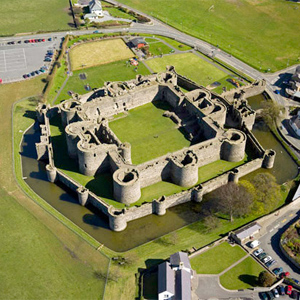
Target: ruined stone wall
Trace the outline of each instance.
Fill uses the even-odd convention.
[[[221,96],[225,98],[231,103],[233,102],[233,101],[237,96],[238,95],[242,93],[246,99],[247,98],[252,97],[260,94],[264,92],[266,87],[266,83],[265,80],[260,80],[262,81],[256,81],[253,83],[228,91],[222,93]]]
[[[177,83],[178,85],[186,90],[190,91],[198,88],[203,86],[200,86],[191,80],[186,77],[183,76],[179,74],[177,74]]]
[[[97,131],[97,136],[105,143],[110,144],[114,144],[118,146],[120,146],[122,143],[115,134],[108,126],[108,123],[104,122],[102,122],[100,126],[100,128],[98,132]]]

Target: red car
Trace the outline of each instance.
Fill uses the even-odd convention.
[[[292,293],[292,286],[290,285],[289,284],[286,288],[286,293],[287,295],[291,295]]]
[[[290,273],[288,272],[282,272],[280,275],[281,280],[283,278],[285,278],[290,276]]]

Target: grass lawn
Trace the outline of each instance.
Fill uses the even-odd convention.
[[[224,241],[223,243],[208,250],[203,253],[193,257],[190,261],[193,270],[194,270],[199,274],[218,274],[246,255],[246,252],[244,251],[238,246],[233,247]]]
[[[136,0],[122,0],[121,2],[145,12],[156,17],[180,30],[187,32],[220,47],[258,69],[266,70],[269,68],[274,71],[287,67],[287,64],[291,65],[299,62],[299,51],[298,42],[300,21],[299,16],[299,4],[288,1],[276,1],[272,0],[256,1],[252,0],[226,1],[221,1],[203,0],[199,6],[199,0],[189,0],[187,1],[175,0],[171,2],[167,0],[152,0],[148,1]]]
[[[70,52],[70,58],[72,70],[76,70],[109,63],[130,58],[134,56],[133,52],[126,46],[122,39],[113,39],[111,40],[100,41],[90,42],[86,43],[75,46]]]
[[[91,88],[97,88],[102,87],[105,81],[124,81],[129,80],[135,78],[137,74],[148,75],[150,73],[146,67],[142,64],[137,67],[137,71],[134,71],[134,67],[126,64],[125,60],[120,61],[98,66],[93,67],[82,70],[74,71],[73,76],[69,77],[68,81],[66,85],[56,100],[56,104],[62,101],[71,98],[67,91],[72,91],[79,94],[83,94],[87,93],[84,86],[87,84],[89,84]],[[48,102],[51,103],[62,84],[64,80],[59,78],[54,80],[59,84],[54,84],[49,94]],[[82,80],[79,78],[79,74],[84,72],[87,76],[87,80]],[[64,74],[63,78],[66,78],[66,74]]]
[[[1,209],[0,213],[2,229],[0,233],[2,244],[0,248],[0,256],[1,298],[6,299],[48,299],[101,298],[104,291],[104,280],[96,276],[96,271],[106,273],[109,260],[61,223],[47,213],[30,198],[26,196],[16,184],[13,172],[12,141],[12,125],[11,112],[13,102],[21,98],[39,94],[45,84],[40,80],[44,77],[39,76],[33,79],[16,83],[1,85],[0,90],[1,98],[0,115],[2,120],[0,136],[4,142],[0,144],[0,203]],[[22,175],[20,166],[19,145],[22,133],[33,121],[36,102],[33,97],[27,100],[16,104],[15,108],[13,125],[14,133],[16,176],[21,182]],[[28,188],[26,192],[37,199],[37,195],[31,195]]]
[[[132,162],[135,164],[139,164],[150,160],[174,151],[179,150],[190,145],[190,143],[177,128],[175,123],[169,118],[163,117],[164,112],[171,109],[170,106],[160,102],[156,102],[155,104],[149,103],[131,110],[129,112],[128,116],[110,122],[109,125],[113,131],[122,142],[128,142],[131,144]]]
[[[192,53],[185,53],[181,54],[177,54],[165,56],[161,58],[157,58],[146,60],[145,62],[152,70],[156,72],[160,72],[165,71],[166,65],[173,65],[178,73],[185,76],[194,81],[204,86],[206,86],[227,76],[228,74],[213,65],[202,59],[198,56]]]
[[[149,46],[149,51],[153,56],[157,56],[162,54],[166,54],[170,53],[172,49],[168,46],[162,42],[155,40],[157,41],[148,41],[147,37],[145,40],[146,40]]]
[[[103,10],[109,12],[110,15],[117,18],[120,18],[132,20],[136,20],[136,18],[120,10],[116,7],[112,7],[110,3],[110,6],[104,7],[103,6]]]
[[[257,286],[257,279],[260,272],[266,270],[262,266],[257,263],[252,257],[248,257],[237,265],[228,271],[220,277],[220,282],[224,288],[232,290],[245,289]]]
[[[71,16],[68,15],[69,9],[68,1],[54,0],[50,1],[38,0],[33,1],[25,0],[11,0],[0,6],[0,13],[1,17],[0,21],[1,35],[12,35],[16,33],[24,33],[42,31],[70,30],[69,22],[73,22]]]
[[[181,43],[177,41],[170,38],[169,38],[162,36],[155,36],[163,40],[169,44],[171,46],[177,49],[177,50],[184,51],[190,50],[193,49],[189,46]]]

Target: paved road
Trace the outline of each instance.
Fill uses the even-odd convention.
[[[281,216],[279,215],[277,220],[270,225],[266,227],[267,233],[259,239],[261,243],[260,247],[264,249],[266,253],[268,253],[271,257],[277,261],[277,264],[271,267],[272,270],[276,267],[282,267],[286,271],[290,272],[292,278],[296,278],[300,279],[300,270],[290,263],[290,261],[286,259],[279,248],[280,237],[286,229],[298,219],[299,219],[300,213],[298,207],[289,211]]]

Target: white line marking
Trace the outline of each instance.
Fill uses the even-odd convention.
[[[274,226],[274,228],[278,228],[279,226],[279,224],[278,224]]]
[[[274,230],[274,228],[272,228],[269,232],[275,231]]]
[[[4,72],[8,71],[7,70],[6,66],[6,62],[5,51],[3,51],[4,61],[4,65],[5,71]]]
[[[24,48],[22,48],[23,52],[24,60],[25,64],[25,68],[27,68],[27,62]]]

